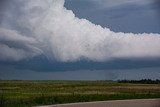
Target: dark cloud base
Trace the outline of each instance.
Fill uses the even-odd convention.
[[[160,68],[152,68],[134,69],[116,70],[91,70],[93,71],[87,70],[72,71],[62,72],[39,72],[27,70],[18,70],[9,68],[5,68],[5,73],[1,71],[0,72],[0,79],[5,80],[113,80],[128,79],[132,80],[143,79],[149,79],[147,78],[154,79],[159,79],[160,77]]]
[[[20,70],[31,70],[39,72],[56,72],[69,71],[86,70],[111,70],[128,69],[132,69],[145,68],[156,67],[160,67],[160,59],[140,59],[136,60],[126,59],[118,59],[105,62],[96,62],[84,60],[79,61],[75,62],[58,62],[49,60],[44,56],[40,56],[29,60],[24,60],[17,62],[11,62],[5,61],[7,62],[1,61],[0,63],[0,67],[4,67],[2,66],[8,67],[12,66],[13,67]]]

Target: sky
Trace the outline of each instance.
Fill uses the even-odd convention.
[[[13,0],[1,0],[0,3],[0,79],[5,80],[83,80],[108,80],[131,79],[160,79],[160,21],[159,19],[160,15],[160,2],[157,0],[86,0]]]

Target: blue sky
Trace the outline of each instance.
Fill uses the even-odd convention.
[[[144,0],[140,1],[143,2],[139,4],[140,0],[137,0],[130,3],[127,2],[127,3],[123,0],[115,1],[117,0],[94,0],[67,0],[66,4],[65,5],[66,8],[69,9],[73,10],[77,17],[81,18],[85,18],[96,24],[99,24],[104,27],[108,27],[112,30],[116,32],[124,32],[143,33],[160,33],[160,23],[158,15],[159,13],[159,6],[154,2],[157,0]],[[105,2],[100,4],[96,2]],[[104,3],[106,3],[106,4],[106,6],[102,6],[105,5]],[[117,3],[112,3],[112,2],[116,2]],[[125,1],[129,1],[131,0],[127,0]],[[107,3],[111,3],[109,4],[107,4]]]
[[[76,80],[106,80],[129,79],[137,79],[148,78],[155,79],[160,78],[160,46],[159,42],[160,38],[159,2],[151,0],[135,0],[134,2],[130,0],[66,0],[64,6],[66,9],[60,13],[56,11],[61,10],[61,6],[63,6],[63,0],[53,2],[53,5],[49,5],[45,2],[40,0],[40,1],[35,0],[35,2],[30,0],[26,1],[19,1],[3,0],[0,4],[0,75],[0,79],[35,79]],[[104,41],[100,44],[98,40],[103,40],[99,36],[103,36],[103,31],[108,33],[104,33],[107,37],[114,36],[122,36],[123,39],[112,40],[104,37]],[[93,36],[88,36],[84,38],[86,35],[83,36],[83,31],[90,35],[95,35]],[[132,49],[124,46],[131,46]],[[51,2],[53,0],[47,0],[47,2]],[[79,28],[80,24],[84,25]],[[61,30],[56,26],[60,26]],[[126,40],[124,36],[128,36]],[[102,27],[97,27],[98,24]],[[78,37],[74,38],[75,34]],[[105,27],[108,30],[104,30]],[[140,35],[142,38],[138,38]],[[96,43],[99,43],[98,47]],[[73,16],[74,13],[76,17]]]

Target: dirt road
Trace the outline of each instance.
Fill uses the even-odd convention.
[[[39,106],[42,107],[160,107],[160,99],[138,99],[136,100],[124,100],[108,101],[104,101],[94,102],[78,103],[64,104],[60,104],[48,106]]]

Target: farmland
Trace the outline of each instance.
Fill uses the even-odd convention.
[[[5,81],[1,80],[0,83],[0,107],[22,107],[20,106],[26,107],[38,105],[61,104],[64,103],[85,102],[94,101],[119,100],[124,99],[129,99],[160,98],[160,84],[147,84],[123,83],[119,83],[115,81],[20,81],[16,80],[12,81]]]

